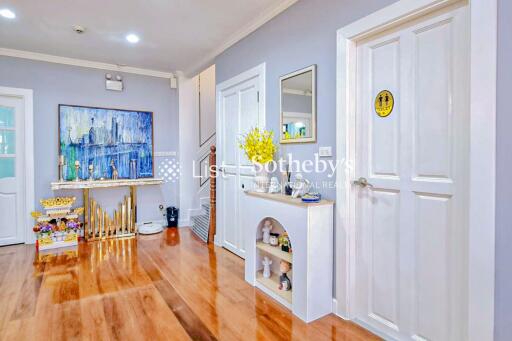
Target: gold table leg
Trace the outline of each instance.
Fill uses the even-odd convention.
[[[137,190],[136,186],[130,186],[131,207],[131,213],[132,211],[131,217],[131,221],[129,231],[129,233],[133,233],[136,234],[137,232],[136,224],[137,220]]]
[[[137,190],[136,186],[129,186],[130,190],[130,195],[126,196],[122,204],[119,204],[119,212],[114,211],[113,221],[102,208],[90,196],[89,189],[83,189],[84,213],[84,236],[85,240],[100,240],[109,238],[133,236],[137,234]]]
[[[83,189],[83,194],[84,214],[84,238],[86,241],[89,237],[89,214],[90,210],[89,203],[89,189],[87,189],[89,188]]]

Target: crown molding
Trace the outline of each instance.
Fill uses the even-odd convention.
[[[209,63],[213,61],[213,59],[232,46],[253,32],[297,2],[299,0],[285,0],[280,2],[277,6],[271,7],[253,20],[248,22],[248,24],[243,27],[218,46],[215,50],[208,54],[198,63],[193,67],[187,69],[187,74],[199,71],[199,69],[205,66]]]
[[[173,73],[171,73],[153,70],[119,65],[72,58],[39,53],[27,51],[4,48],[0,48],[0,56],[5,56],[40,61],[61,64],[96,69],[142,75],[154,77],[170,79],[175,77]]]

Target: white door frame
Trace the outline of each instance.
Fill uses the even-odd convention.
[[[467,0],[470,6],[471,56],[470,143],[470,182],[468,266],[468,332],[469,340],[492,340],[494,330],[495,231],[496,101],[497,41],[497,0]],[[350,182],[354,177],[355,143],[356,47],[358,41],[460,1],[458,0],[401,0],[337,31],[337,160],[345,160],[348,167],[337,169],[336,239],[336,296],[333,311],[342,318],[349,319],[354,318],[355,266],[355,199]]]
[[[221,119],[222,112],[221,111],[221,96],[223,91],[253,78],[258,77],[259,81],[259,101],[260,119],[259,123],[260,127],[265,127],[266,121],[266,95],[266,63],[262,63],[221,83],[217,84],[216,89],[216,101],[217,105],[216,114],[216,122],[217,132],[216,136],[217,156],[217,167],[219,167],[219,161],[223,159],[224,156],[222,150],[219,146],[223,146],[223,127],[224,123]],[[214,239],[214,243],[219,246],[222,246],[223,242],[223,237],[224,227],[221,223],[224,219],[221,209],[217,209],[217,230]],[[217,199],[217,206],[221,202]]]
[[[25,190],[25,205],[24,209],[25,213],[25,226],[23,226],[23,238],[25,243],[31,244],[35,243],[35,237],[32,231],[33,223],[33,218],[29,215],[35,208],[35,193],[34,162],[34,148],[33,101],[33,90],[27,89],[4,87],[0,87],[0,96],[13,97],[22,99],[24,104],[24,150],[25,180],[24,188]]]

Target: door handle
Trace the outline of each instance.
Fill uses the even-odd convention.
[[[357,185],[363,188],[369,187],[371,188],[375,187],[373,185],[369,183],[367,179],[363,177],[361,177],[357,180],[352,181],[353,185]]]

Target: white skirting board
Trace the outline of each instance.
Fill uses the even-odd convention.
[[[179,219],[178,223],[178,227],[191,227],[191,223],[190,219]]]

